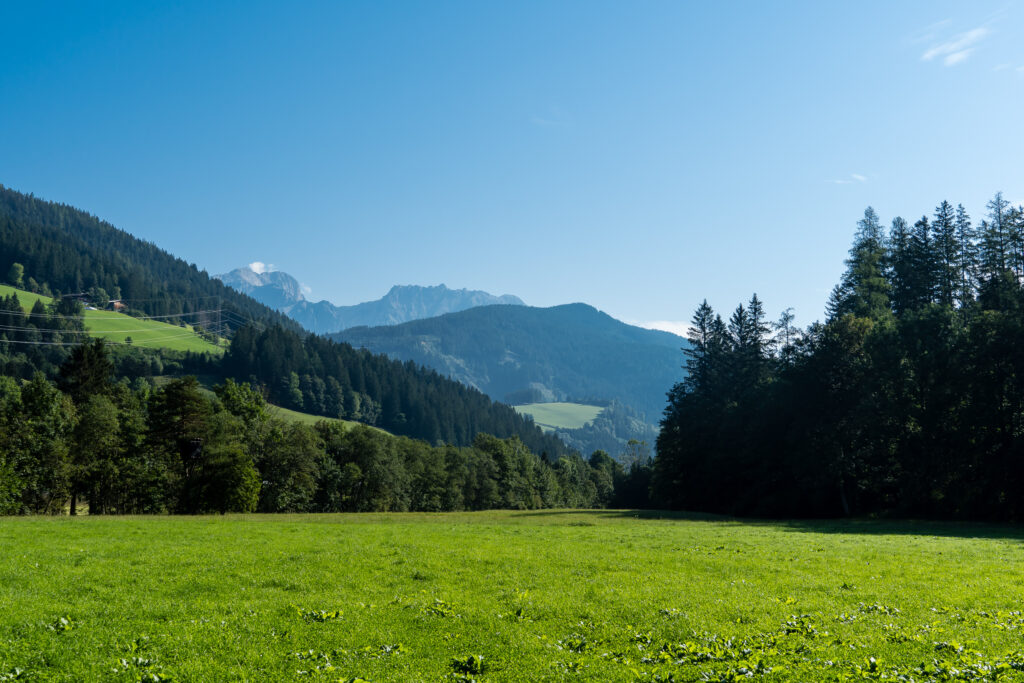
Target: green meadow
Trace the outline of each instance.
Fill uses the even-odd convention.
[[[530,415],[536,424],[546,431],[552,431],[558,429],[579,429],[596,418],[603,408],[596,406],[574,403],[554,402],[552,403],[537,403],[514,406],[516,410],[522,414]]]
[[[930,523],[835,522],[773,523],[623,511],[526,511],[485,513],[0,519],[0,680],[59,681],[658,681],[1021,680],[1024,675],[1024,533],[1018,528]]]
[[[0,296],[5,297],[16,294],[22,308],[27,312],[32,308],[37,301],[41,301],[45,304],[50,304],[53,298],[19,289],[6,285],[0,284]]]
[[[123,343],[130,338],[133,345],[149,348],[165,348],[173,350],[220,354],[224,349],[203,339],[195,334],[191,326],[183,327],[153,320],[143,320],[125,314],[112,311],[86,310],[84,314],[84,324],[91,337],[100,337],[115,343]],[[23,309],[28,312],[38,299],[45,304],[52,303],[52,298],[4,285],[0,285],[0,297],[16,294]]]

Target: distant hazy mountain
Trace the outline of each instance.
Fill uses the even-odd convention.
[[[547,308],[493,305],[387,327],[358,327],[330,336],[398,359],[419,362],[483,391],[495,399],[513,403],[564,400],[616,400],[642,414],[646,423],[656,423],[666,403],[666,392],[683,377],[681,348],[689,342],[674,334],[627,325],[585,304],[572,304]]]
[[[443,285],[426,287],[416,286],[394,286],[382,299],[350,306],[337,306],[325,300],[314,302],[307,300],[298,281],[287,273],[246,266],[218,276],[224,283],[285,314],[312,332],[325,334],[359,326],[373,326],[392,325],[491,304],[524,305],[519,298],[511,295],[495,296],[483,291],[462,289],[452,290]]]

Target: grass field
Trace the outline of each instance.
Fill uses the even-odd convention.
[[[540,511],[449,514],[112,518],[5,518],[0,524],[0,680],[65,681],[444,681],[636,681],[1021,680],[1023,673],[1024,532],[1015,528],[905,523],[743,523],[617,512]]]
[[[224,349],[197,336],[189,326],[183,327],[152,320],[141,320],[115,311],[86,310],[84,317],[85,327],[93,337],[101,337],[115,343],[124,343],[129,336],[134,346],[218,354],[223,353]],[[37,300],[42,300],[44,304],[49,304],[53,299],[3,285],[0,285],[0,296],[8,296],[15,292],[23,308],[28,312]]]
[[[363,424],[363,423],[335,418],[330,418],[296,411],[277,406],[271,405],[270,410],[271,414],[286,420],[298,422],[309,425],[313,425],[322,420],[333,422],[341,423],[349,427]],[[383,433],[390,433],[375,427],[368,425],[363,425]]]
[[[584,426],[595,418],[604,409],[597,406],[573,403],[552,402],[554,403],[537,403],[514,406],[519,413],[532,416],[535,423],[545,431],[553,431],[557,429],[576,429]]]

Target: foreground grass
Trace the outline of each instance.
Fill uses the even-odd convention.
[[[517,412],[531,416],[536,424],[548,432],[558,429],[580,429],[599,415],[603,408],[596,406],[575,403],[555,402],[552,403],[537,403],[514,406]]]
[[[707,680],[893,680],[1021,680],[1022,658],[1012,654],[1024,646],[1022,535],[1017,529],[968,526],[858,523],[791,525],[608,512],[543,511],[502,513],[120,518],[0,518],[0,680],[83,681],[267,681],[368,679],[372,681]]]

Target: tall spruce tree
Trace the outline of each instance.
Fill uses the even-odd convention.
[[[60,368],[60,388],[72,397],[76,404],[83,404],[90,396],[106,394],[109,390],[114,368],[103,339],[97,338],[90,342],[81,344],[75,347],[70,357]]]
[[[1003,310],[1014,305],[1016,301],[1014,293],[1019,281],[1013,270],[1013,241],[1010,206],[1001,193],[997,193],[987,204],[988,218],[981,223],[980,256],[980,271],[979,300],[984,308],[994,310]]]
[[[962,310],[968,307],[973,303],[977,289],[978,267],[978,256],[977,237],[970,218],[962,204],[959,204],[956,211],[955,230],[957,250],[957,258],[956,262],[958,277],[957,300]]]
[[[884,272],[886,256],[884,231],[873,207],[868,207],[858,225],[858,229],[846,263],[847,267],[838,290],[834,294],[836,301],[834,317],[849,314],[872,319],[887,318],[890,312],[890,286]]]
[[[935,300],[936,286],[937,261],[936,254],[931,237],[931,229],[927,216],[922,216],[914,225],[910,233],[909,252],[911,281],[909,291],[909,302],[911,311],[927,306]]]
[[[983,280],[992,280],[1010,268],[1012,257],[1012,238],[1009,221],[1009,202],[1004,199],[1002,193],[998,193],[987,204],[988,213],[987,220],[983,220],[981,226],[981,234],[980,257]]]
[[[710,387],[712,382],[711,375],[716,343],[714,325],[715,314],[712,308],[705,299],[695,312],[691,322],[691,326],[687,336],[691,344],[683,349],[687,374],[683,382],[685,389],[691,393],[695,393]]]
[[[957,298],[957,291],[959,282],[958,271],[958,251],[956,216],[952,206],[948,201],[944,201],[936,208],[931,228],[931,240],[933,248],[936,286],[935,297],[937,302],[945,306],[952,307]]]
[[[901,314],[912,307],[912,291],[914,276],[911,256],[910,233],[906,221],[901,217],[895,217],[892,222],[889,238],[888,273],[890,277],[892,306],[896,314]]]

